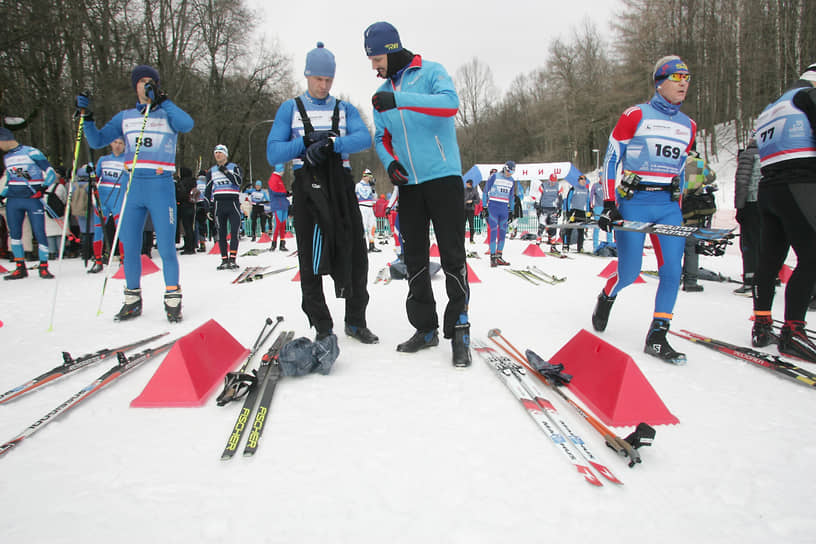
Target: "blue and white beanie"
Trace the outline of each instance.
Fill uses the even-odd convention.
[[[666,56],[657,61],[653,74],[653,78],[655,82],[655,86],[657,86],[670,75],[674,73],[684,73],[688,74],[689,70],[685,62],[676,55],[672,55],[670,56]]]
[[[364,46],[367,56],[379,56],[404,50],[397,30],[394,26],[387,22],[380,21],[372,24],[364,31]]]
[[[223,153],[228,157],[229,156],[228,147],[222,144],[217,144],[219,145],[216,145],[213,151],[214,153],[218,152],[222,152]]]
[[[334,78],[336,69],[335,57],[329,50],[325,48],[323,42],[317,42],[316,48],[308,52],[306,58],[306,63],[304,73],[305,76],[313,76]]]

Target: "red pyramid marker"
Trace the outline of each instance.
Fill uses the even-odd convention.
[[[145,276],[159,271],[158,266],[146,255],[141,255],[141,259],[142,267],[141,276]],[[115,279],[125,279],[124,265],[120,265],[119,269],[117,271],[112,277]]]
[[[475,273],[469,264],[470,263],[466,263],[468,275],[468,282],[471,283],[480,283],[482,282],[478,276]]]
[[[530,243],[526,249],[521,253],[528,256],[537,257],[545,257],[546,255],[541,249],[539,245],[534,243]]]

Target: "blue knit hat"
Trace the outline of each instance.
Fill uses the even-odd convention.
[[[372,24],[364,31],[364,46],[367,56],[375,56],[393,53],[404,50],[397,30],[394,26],[387,22],[380,21]]]
[[[261,187],[262,185],[262,181],[260,180],[256,180],[254,185],[257,187]]]
[[[220,144],[216,145],[213,151],[213,153],[218,152],[220,152],[227,156],[229,156],[228,147],[223,144]]]
[[[160,84],[160,80],[158,71],[152,67],[147,65],[138,65],[132,70],[131,77],[132,85],[135,90],[137,85],[137,84],[142,78],[147,77],[151,78],[156,84]]]
[[[314,76],[335,78],[336,63],[334,55],[324,46],[323,42],[317,42],[316,48],[308,52],[306,58],[306,63],[304,73],[305,76]]]
[[[515,170],[516,166],[515,162],[511,160],[509,160],[505,163],[504,167],[505,171],[509,173],[509,174],[513,174]]]
[[[4,127],[0,127],[0,141],[11,141],[16,140],[16,139],[13,134],[10,130]]]

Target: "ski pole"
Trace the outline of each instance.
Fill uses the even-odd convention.
[[[635,446],[627,440],[621,438],[596,419],[545,377],[537,370],[530,365],[526,357],[522,355],[512,343],[504,337],[499,329],[491,329],[488,333],[488,338],[509,355],[521,364],[529,371],[537,376],[542,382],[550,387],[598,432],[602,435],[607,445],[620,455],[630,457],[629,466],[633,467],[636,463],[642,463],[640,455]],[[637,440],[636,435],[640,428],[640,424],[637,429],[628,439]],[[504,343],[498,342],[497,337],[501,339]]]
[[[267,327],[272,323],[272,319],[267,317],[263,327],[251,350],[242,366],[235,372],[229,372],[224,379],[224,388],[217,398],[217,406],[223,406],[232,401],[242,398],[254,385],[256,381],[256,377],[246,373],[249,363],[260,348],[272,334],[279,324],[283,320],[283,316],[277,316],[275,323],[269,331],[264,335]]]
[[[73,162],[68,191],[66,201],[65,214],[62,227],[62,231],[56,275],[55,276],[55,281],[49,323],[48,332],[53,331],[54,319],[59,283],[61,275],[63,258],[68,226],[70,219],[70,208],[73,190],[76,179],[77,164],[78,162],[84,123],[82,115],[79,117],[74,149]],[[84,115],[84,110],[80,110],[80,113]]]
[[[115,254],[115,249],[118,241],[123,218],[125,213],[127,200],[133,177],[137,164],[138,156],[141,149],[143,137],[151,107],[151,103],[146,104],[142,125],[137,140],[128,180],[122,202],[122,205],[111,247],[109,258],[106,269],[97,312],[97,316],[101,315],[103,302],[107,284],[110,276],[110,270]],[[125,255],[122,255],[123,260]]]

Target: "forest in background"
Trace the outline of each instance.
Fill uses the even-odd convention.
[[[683,110],[697,121],[702,153],[709,156],[718,152],[713,126],[734,120],[734,138],[742,148],[757,115],[816,59],[816,3],[803,0],[618,0],[613,35],[604,37],[589,20],[570,34],[549,41],[541,66],[517,76],[503,96],[498,93],[490,67],[477,58],[463,59],[461,66],[448,66],[461,98],[457,122],[463,170],[478,162],[534,162],[571,161],[584,171],[592,170],[603,157],[610,129],[628,106],[648,100],[654,91],[650,76],[657,58],[674,53],[685,59],[693,75],[689,95]],[[265,136],[279,104],[305,86],[296,69],[275,42],[261,43],[252,40],[254,17],[242,1],[212,0],[70,0],[56,4],[42,0],[20,2],[0,1],[0,18],[10,23],[0,38],[0,112],[27,120],[21,141],[42,149],[53,163],[70,166],[76,127],[72,117],[75,94],[90,91],[95,116],[99,124],[134,101],[128,72],[137,63],[150,63],[158,69],[171,99],[182,106],[197,121],[193,132],[179,137],[178,164],[196,168],[200,159],[208,166],[213,141],[227,144],[236,163],[255,165],[254,179],[265,179],[271,170],[265,161]],[[366,166],[376,165],[379,192],[388,192],[390,185],[373,149],[352,156],[355,180]],[[355,104],[368,119],[369,104]],[[87,149],[80,160],[90,160]]]

